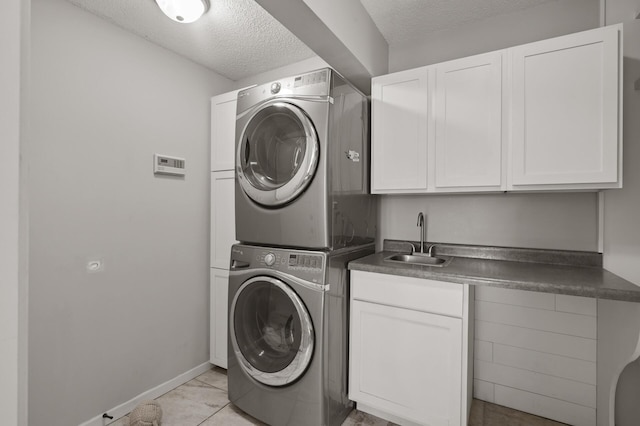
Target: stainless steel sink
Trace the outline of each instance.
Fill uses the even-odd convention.
[[[441,257],[431,256],[420,254],[413,254],[403,253],[401,254],[396,254],[389,256],[384,259],[386,261],[402,263],[407,264],[413,264],[425,266],[430,266],[441,267],[445,266],[450,262],[451,258],[449,257]]]

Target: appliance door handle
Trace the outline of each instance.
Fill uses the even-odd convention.
[[[244,163],[246,163],[242,166],[246,166],[245,167],[249,165],[250,153],[251,150],[249,138],[247,138],[245,142]]]
[[[249,268],[250,264],[249,262],[240,261],[236,260],[232,260],[230,269],[233,270]]]

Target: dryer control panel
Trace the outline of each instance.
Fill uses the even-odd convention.
[[[287,98],[292,98],[295,103],[297,98],[304,99],[308,97],[328,98],[326,100],[328,103],[331,92],[332,69],[326,68],[300,75],[283,78],[279,80],[247,88],[238,92],[237,109],[238,114],[256,106],[269,99],[282,97]],[[314,102],[318,102],[317,98]]]

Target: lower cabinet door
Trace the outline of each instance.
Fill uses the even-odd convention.
[[[396,418],[405,419],[407,423],[434,426],[461,425],[462,353],[462,319],[353,300],[351,307],[351,332],[349,397],[361,406],[373,407],[375,414],[387,413]]]
[[[210,362],[215,365],[227,369],[227,347],[228,325],[228,288],[229,274],[228,270],[215,268],[211,268],[210,283]]]

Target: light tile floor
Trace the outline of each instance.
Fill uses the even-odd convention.
[[[236,426],[263,425],[265,424],[245,414],[228,401],[227,394],[227,378],[225,369],[215,367],[196,378],[170,391],[156,399],[163,411],[162,426]],[[473,400],[469,426],[561,426],[562,424],[515,410],[477,400]],[[395,424],[354,409],[342,426],[394,426]],[[129,426],[129,418],[125,416],[111,423],[110,426]]]
[[[474,399],[472,405],[468,426],[563,426],[565,424],[502,406]]]

